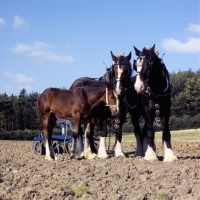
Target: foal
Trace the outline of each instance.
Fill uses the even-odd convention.
[[[62,118],[73,118],[74,122],[74,129],[72,146],[70,150],[72,156],[74,156],[75,148],[75,141],[81,132],[81,120],[84,119],[87,124],[86,125],[87,127],[91,123],[93,114],[96,108],[101,105],[105,105],[105,84],[100,87],[93,89],[93,93],[89,96],[83,88],[76,88],[68,90],[64,90],[56,88],[49,88],[44,91],[38,98],[37,105],[43,122],[45,143],[46,151],[45,159],[52,160],[52,159],[56,160],[56,156],[55,156],[51,142],[51,139],[54,126],[55,126],[57,117]],[[108,99],[112,102],[116,104],[116,99],[112,97],[114,97],[112,88],[108,87]],[[109,107],[113,116],[117,113],[116,107]],[[79,153],[82,149],[78,149]]]

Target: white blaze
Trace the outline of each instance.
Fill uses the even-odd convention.
[[[134,86],[136,91],[138,92],[136,93],[141,93],[143,91],[144,87],[144,83],[141,79],[139,74],[136,76],[136,81]],[[140,59],[137,60],[137,65],[136,63],[137,67],[137,73],[138,73],[141,71],[143,62],[143,57],[140,61]]]
[[[120,86],[120,82],[121,76],[123,72],[123,69],[120,69],[119,64],[118,67],[118,77],[116,85],[116,94],[119,95],[121,91]]]

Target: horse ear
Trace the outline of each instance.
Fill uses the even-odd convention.
[[[117,62],[118,58],[112,53],[112,51],[110,51],[111,53],[112,59],[113,61]]]
[[[138,56],[140,56],[140,52],[141,53],[134,45],[135,54]]]
[[[150,50],[154,52],[155,50],[155,45],[154,43],[153,47],[150,48]]]
[[[131,51],[127,57],[126,55],[126,59],[129,61],[131,58]]]

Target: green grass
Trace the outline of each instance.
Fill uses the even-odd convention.
[[[87,187],[83,186],[79,186],[72,188],[72,189],[75,195],[76,194],[77,195],[90,193]]]
[[[171,131],[171,141],[188,142],[200,142],[200,129],[191,129],[187,130],[183,130],[175,131]],[[122,138],[122,142],[135,142],[135,137],[134,133],[130,134],[127,134],[123,133]],[[155,132],[155,141],[160,142],[162,142],[162,132]],[[111,142],[113,142],[115,141],[115,137],[116,136],[112,135],[111,140]],[[107,138],[107,143],[109,140],[109,138]]]
[[[163,200],[168,199],[168,195],[166,194],[161,194],[157,196],[156,199],[157,200]]]

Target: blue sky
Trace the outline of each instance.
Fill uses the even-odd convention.
[[[200,69],[200,0],[187,0],[138,0],[61,0],[0,0],[0,93],[4,93],[18,95],[24,87],[28,93],[35,92],[41,93],[45,89],[49,87],[61,87],[69,88],[72,83],[78,78],[87,76],[88,77],[98,78],[105,73],[104,61],[109,68],[113,63],[110,53],[111,50],[116,55],[120,52],[124,52],[126,56],[131,50],[132,54],[131,64],[136,57],[133,45],[141,50],[145,46],[153,46],[154,43],[161,54],[166,53],[164,60],[169,72],[187,71],[190,67],[194,72]]]

